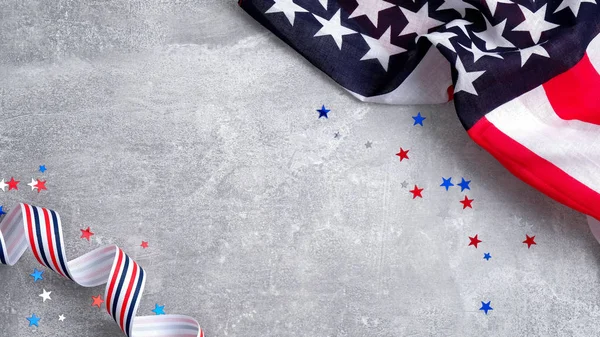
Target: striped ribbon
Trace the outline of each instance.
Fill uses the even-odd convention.
[[[29,246],[39,263],[84,287],[93,287],[106,284],[105,295],[106,309],[126,335],[132,337],[162,337],[169,336],[192,337],[203,337],[203,333],[196,320],[188,316],[178,315],[135,316],[144,289],[146,274],[140,266],[117,246],[112,245],[96,249],[71,261],[67,261],[64,249],[60,217],[55,211],[22,203],[17,207],[13,208],[0,223],[0,263],[13,266]]]

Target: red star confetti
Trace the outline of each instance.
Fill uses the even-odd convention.
[[[465,196],[464,200],[463,200],[459,202],[463,204],[463,209],[466,209],[467,207],[472,208],[472,207],[471,203],[475,200],[473,199],[469,199],[467,198],[469,197]]]
[[[472,245],[476,247],[474,248],[478,248],[478,244],[482,242],[482,241],[478,239],[478,234],[477,234],[473,237],[469,237],[470,241],[469,245],[467,246],[471,246]]]
[[[36,188],[38,193],[42,190],[47,190],[46,185],[45,187],[46,181],[44,180],[37,179],[37,184],[36,182],[35,188]]]
[[[417,196],[418,197],[422,198],[421,192],[424,190],[423,188],[419,189],[417,185],[415,185],[413,190],[408,191],[411,192],[413,194],[413,198],[414,200]]]
[[[409,159],[408,155],[407,155],[410,150],[406,150],[406,151],[401,148],[400,147],[400,152],[395,155],[398,156],[399,156],[400,162],[404,159]]]
[[[91,237],[92,236],[94,235],[93,231],[92,233],[89,226],[88,228],[84,230],[85,229],[80,229],[80,230],[82,233],[81,238],[86,238],[89,242]]]
[[[140,246],[145,249],[148,248],[148,242],[144,241],[143,240]]]
[[[17,186],[20,181],[18,181],[14,180],[14,177],[11,177],[11,179],[8,183],[8,189],[9,191],[13,189],[18,190],[18,186]]]
[[[529,237],[526,233],[526,240],[522,242],[528,245],[528,250],[531,246],[532,245],[537,245],[535,241],[534,240],[535,236]]]
[[[92,296],[93,301],[92,306],[98,306],[98,308],[101,308],[101,306],[104,301],[101,297],[101,295],[97,295],[99,296]]]

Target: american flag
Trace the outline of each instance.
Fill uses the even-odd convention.
[[[355,96],[363,101],[393,104],[430,104],[454,101],[458,117],[472,139],[491,154],[515,175],[554,199],[596,219],[600,219],[600,25],[600,12],[596,0],[352,0],[240,0],[239,4],[244,10]]]

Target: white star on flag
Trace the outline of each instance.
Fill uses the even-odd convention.
[[[473,43],[472,42],[472,47],[470,48],[460,44],[459,45],[466,50],[472,53],[474,58],[474,63],[476,62],[483,57],[486,56],[502,59],[503,59],[503,57],[497,53],[487,52],[481,50]]]
[[[428,3],[424,3],[426,4],[420,8],[416,13],[401,7],[399,7],[405,17],[408,21],[407,25],[403,29],[399,35],[400,36],[407,35],[415,32],[418,36],[423,35],[428,33],[429,29],[443,25],[444,23],[429,17]]]
[[[500,47],[507,47],[514,48],[515,46],[509,41],[502,36],[504,30],[507,22],[507,18],[493,27],[488,20],[484,17],[486,24],[486,30],[481,32],[474,32],[474,34],[485,42],[485,50],[491,50]]]
[[[325,9],[327,10],[328,0],[319,0],[320,3],[324,8]]]
[[[295,17],[295,12],[308,12],[308,11],[294,3],[293,0],[273,0],[275,3],[265,12],[266,14],[273,13],[278,13],[283,12],[292,26],[294,25]]]
[[[406,49],[394,45],[390,42],[391,38],[391,27],[388,28],[379,39],[375,39],[365,35],[361,34],[366,43],[369,45],[370,49],[360,60],[377,59],[386,72],[389,64],[389,58],[393,55],[399,54],[406,51]]]
[[[549,54],[548,54],[547,50],[540,45],[535,45],[530,47],[522,49],[521,48],[518,52],[520,53],[521,61],[521,67],[525,66],[524,65],[529,59],[533,54],[539,55],[545,57],[550,58]]]
[[[456,51],[454,47],[450,41],[450,39],[457,36],[455,33],[449,32],[434,32],[421,36],[423,37],[427,37],[430,42],[434,45],[437,46],[439,43],[443,46],[456,53]]]
[[[533,12],[526,7],[519,5],[522,12],[525,17],[525,20],[515,27],[512,31],[524,31],[529,32],[535,44],[539,42],[542,32],[555,28],[560,26],[557,24],[551,23],[545,20],[546,10],[547,3],[535,12]]]
[[[351,29],[341,26],[341,10],[339,9],[329,21],[314,14],[312,15],[321,23],[322,27],[313,37],[324,36],[331,36],[334,40],[341,51],[342,48],[343,36],[358,33]]]
[[[375,27],[379,26],[378,25],[378,20],[379,12],[381,11],[395,6],[396,5],[380,0],[357,0],[359,6],[350,14],[349,18],[353,18],[364,15],[372,22]]]
[[[557,8],[554,13],[556,13],[568,7],[574,15],[576,17],[577,17],[580,9],[581,4],[585,2],[590,3],[596,4],[598,3],[594,0],[563,0],[559,6]]]
[[[43,302],[45,302],[47,300],[51,300],[50,296],[51,292],[47,292],[44,288],[43,291],[43,293],[39,295],[39,296],[43,298]]]
[[[445,10],[455,10],[462,16],[460,17],[465,17],[466,13],[466,8],[468,8],[477,9],[477,8],[470,4],[462,0],[446,0],[441,6],[436,9],[436,11]]]
[[[467,72],[458,56],[456,60],[455,66],[458,72],[458,75],[454,91],[455,94],[461,91],[465,91],[466,92],[475,95],[479,95],[473,85],[473,82],[479,78],[486,71],[481,71]]]
[[[468,25],[474,24],[473,23],[466,20],[460,19],[456,19],[446,24],[446,29],[448,29],[454,27],[459,27],[464,33],[466,37],[469,37],[469,34],[466,28],[467,24]]]
[[[37,186],[34,185],[37,185],[37,181],[32,178],[31,181],[32,182],[27,184],[29,187],[30,185],[32,192],[35,189],[37,189]]]
[[[5,192],[7,187],[8,187],[8,184],[6,184],[4,179],[3,179],[1,180],[0,181],[0,189]]]
[[[510,4],[514,4],[512,1],[508,0],[485,0],[492,15],[495,15],[498,3]]]

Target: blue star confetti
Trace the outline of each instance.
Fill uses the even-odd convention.
[[[447,191],[450,189],[448,188],[455,185],[451,182],[452,177],[446,179],[442,177],[443,181],[443,183],[439,186],[445,187],[446,191]]]
[[[34,326],[39,327],[39,320],[42,319],[34,314],[33,313],[31,317],[27,317],[27,319],[29,322],[29,327]]]
[[[324,105],[323,105],[321,109],[316,110],[318,113],[319,111],[319,118],[324,117],[328,119],[328,115],[327,114],[331,111],[328,109],[326,109]]]
[[[491,257],[491,254],[489,253],[484,253],[484,257],[483,258],[487,260],[488,262]]]
[[[164,309],[164,305],[162,306],[157,305],[159,304],[155,304],[155,309],[151,310],[157,315],[165,315]]]
[[[3,208],[4,207],[0,205],[0,216],[1,216],[5,214],[7,213],[5,212],[4,212]]]
[[[462,177],[462,181],[457,185],[461,187],[461,192],[465,190],[466,189],[470,190],[470,186],[469,185],[471,181],[469,179],[468,181],[463,178]]]
[[[43,173],[47,170],[45,166],[46,165],[41,165],[39,166],[39,170],[42,174]]]
[[[42,273],[43,275],[43,271],[40,271],[34,268],[34,272],[31,274],[29,275],[32,276],[34,278],[34,282],[37,282],[39,280],[43,280]]]
[[[485,303],[482,301],[481,300],[482,306],[479,310],[483,310],[486,315],[487,315],[488,311],[494,309],[490,306],[491,302],[492,301],[488,301],[487,303]]]
[[[423,121],[427,118],[422,116],[421,115],[419,111],[418,114],[416,116],[412,116],[412,117],[414,120],[413,126],[414,126],[418,125],[423,126]]]

